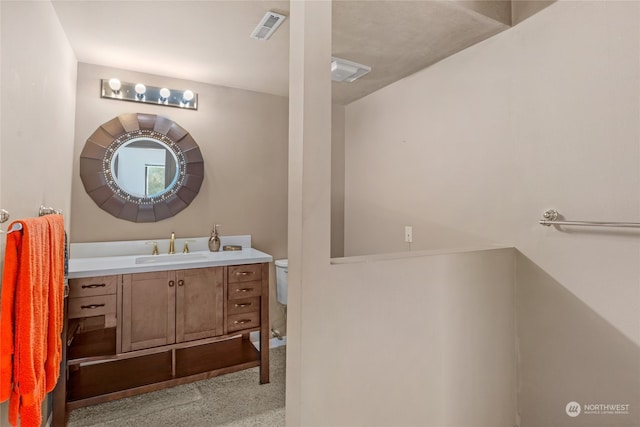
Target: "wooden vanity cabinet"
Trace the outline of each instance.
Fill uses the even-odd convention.
[[[126,352],[176,343],[175,341],[175,272],[160,271],[147,273],[127,274],[122,276],[122,311],[121,320],[122,352]]]
[[[125,352],[223,335],[223,310],[223,275],[224,267],[195,269],[131,274],[123,275],[122,286],[122,351]]]
[[[97,316],[105,316],[105,327],[116,327],[116,299],[118,276],[101,276],[90,278],[78,279],[70,281],[68,308],[68,317],[71,319],[78,319]]]
[[[64,426],[68,410],[208,378],[253,367],[260,367],[260,383],[269,383],[269,263],[260,263],[157,272],[125,274],[71,280],[65,320],[67,347],[62,367],[66,372],[66,382],[55,390],[53,426]],[[260,352],[249,340],[249,332],[260,332]]]
[[[183,342],[219,336],[223,334],[224,316],[224,284],[223,277],[224,267],[197,269],[176,271],[176,342]]]
[[[121,276],[113,275],[69,280],[69,293],[67,302],[66,325],[66,333],[67,344],[71,345],[68,354],[68,358],[89,357],[98,357],[116,352],[117,296],[117,286]]]
[[[261,274],[260,265],[253,266],[230,266],[228,270],[227,289],[227,331],[232,332],[260,325],[261,299]]]

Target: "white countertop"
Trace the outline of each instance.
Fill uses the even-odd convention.
[[[110,242],[99,242],[71,244],[71,255],[68,275],[68,279],[120,274],[175,270],[246,264],[253,264],[273,261],[273,256],[250,247],[252,239],[248,236],[225,236],[221,238],[223,244],[240,244],[244,249],[237,251],[227,251],[211,252],[206,249],[208,238],[204,237],[189,239],[190,254],[179,252],[169,255],[165,253],[155,256],[150,254],[151,247],[144,241]],[[168,245],[168,240],[156,240],[161,250]],[[184,239],[176,239],[176,250],[181,250]]]
[[[178,253],[171,255],[145,255],[141,256],[135,255],[100,257],[73,258],[69,259],[69,270],[68,279],[120,274],[200,268],[230,265],[249,264],[268,262],[273,260],[272,256],[252,248],[244,248],[239,251],[224,251],[214,252],[204,251],[192,252],[188,254]],[[136,259],[142,259],[141,263],[137,264]]]

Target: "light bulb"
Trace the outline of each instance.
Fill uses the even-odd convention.
[[[121,83],[119,79],[115,78],[111,78],[108,83],[113,92],[117,94],[120,91],[121,87]]]
[[[135,85],[135,92],[139,95],[144,95],[146,91],[146,88],[144,84],[139,83]]]
[[[185,90],[183,94],[183,101],[187,102],[191,101],[194,97],[194,93],[190,90]]]
[[[161,88],[159,92],[160,97],[158,101],[160,103],[166,104],[171,93],[171,92],[169,89],[165,88]]]

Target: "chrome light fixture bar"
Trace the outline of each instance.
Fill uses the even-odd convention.
[[[141,83],[122,82],[117,79],[114,78],[110,79],[101,79],[101,98],[120,100],[127,101],[150,104],[161,105],[194,110],[198,110],[198,95],[190,90],[179,90],[145,85]]]

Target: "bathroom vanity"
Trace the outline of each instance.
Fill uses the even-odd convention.
[[[198,251],[186,254],[148,256],[143,255],[106,256],[71,259],[69,273],[69,293],[66,306],[63,372],[54,396],[54,425],[64,425],[67,411],[72,409],[200,380],[253,367],[259,367],[259,383],[269,383],[269,266],[272,256],[244,246],[241,251],[225,252]],[[250,333],[260,333],[259,351],[250,340]],[[190,239],[190,246],[197,247],[199,243]]]

